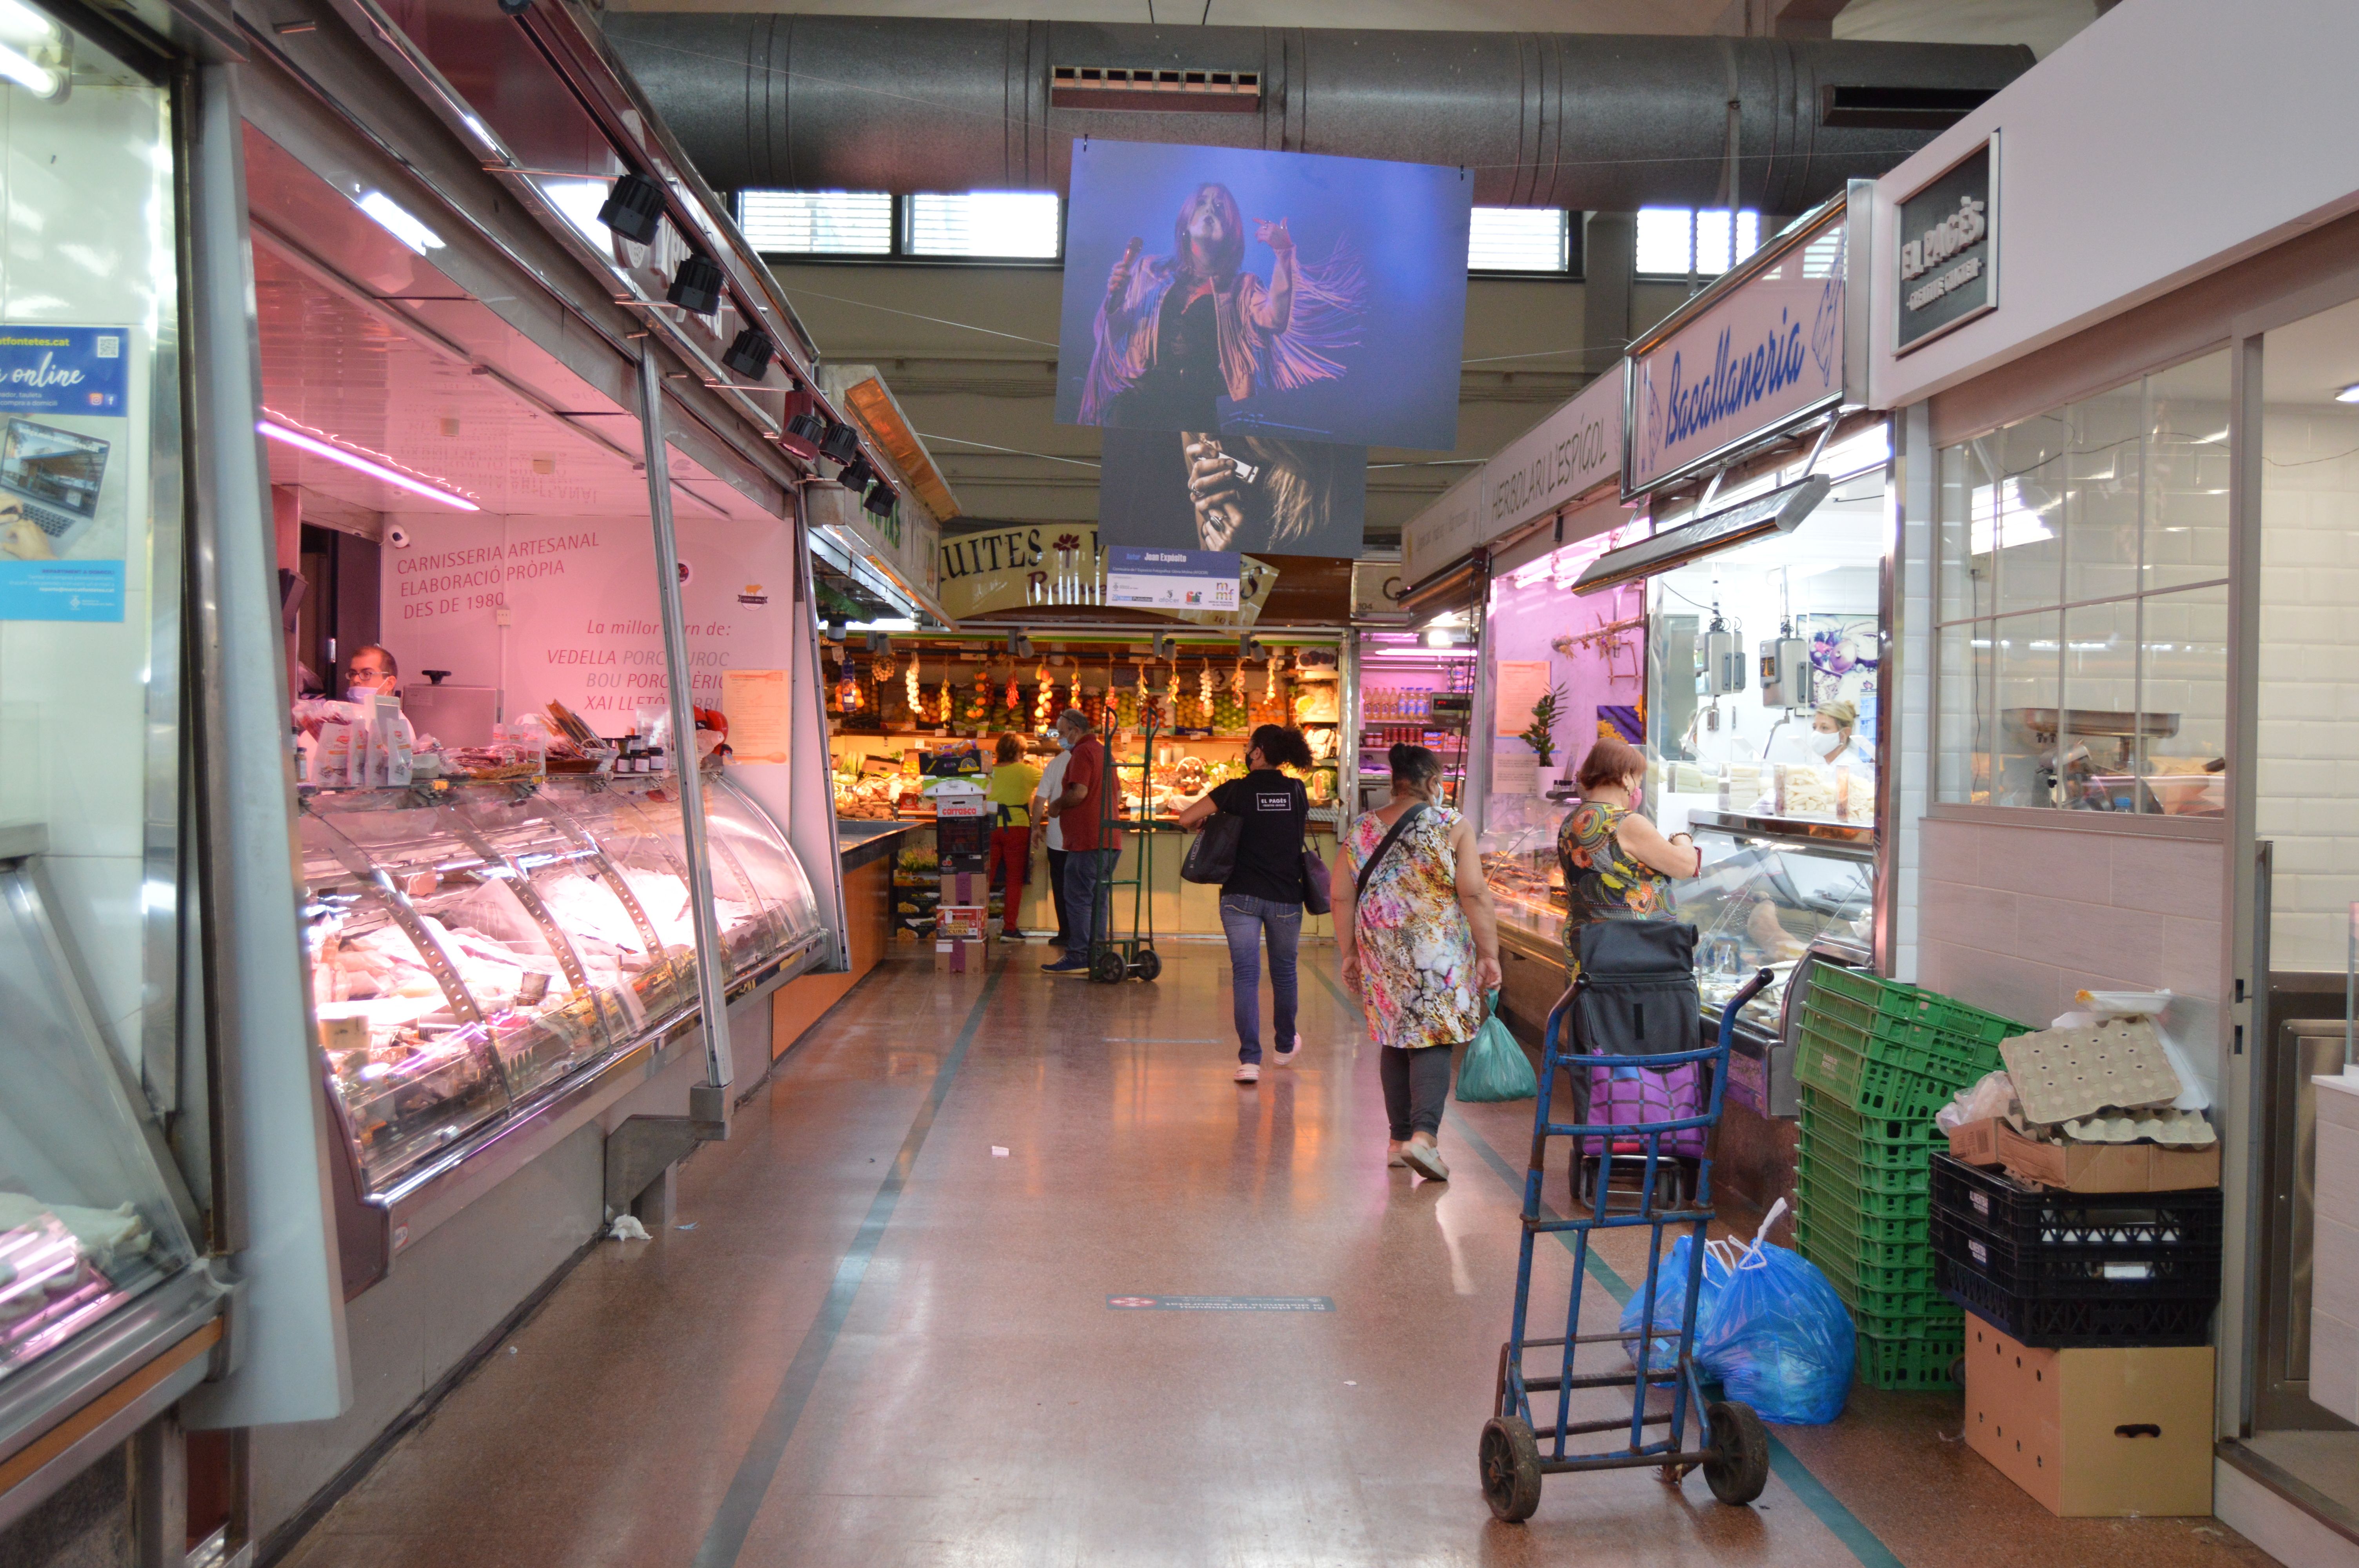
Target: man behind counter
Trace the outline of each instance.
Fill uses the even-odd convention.
[[[399,697],[400,688],[397,663],[388,650],[373,643],[355,649],[347,659],[342,701],[362,704],[381,694]],[[293,719],[307,734],[316,737],[326,719],[337,716],[327,697],[303,697],[293,704]],[[436,742],[429,737],[420,741],[405,714],[400,721],[408,737],[412,752],[435,749]]]

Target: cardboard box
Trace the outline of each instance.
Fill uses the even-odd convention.
[[[2100,1193],[2192,1190],[2218,1186],[2221,1179],[2221,1153],[2218,1142],[2203,1150],[2169,1150],[2154,1144],[2049,1144],[2028,1140],[2005,1122],[1993,1122],[1998,1163],[2022,1179],[2075,1192]]]
[[[985,968],[987,944],[980,939],[947,940],[938,935],[934,942],[935,968],[938,973],[980,975]]]
[[[940,875],[938,885],[940,903],[949,905],[983,905],[988,899],[989,877],[984,871],[978,870],[972,871],[950,871]]]
[[[953,904],[946,903],[937,908],[937,935],[940,939],[984,941],[988,939],[990,929],[987,910],[982,905]]]
[[[2033,1349],[1970,1314],[1966,1319],[1965,1436],[1974,1450],[2058,1517],[2199,1516],[2212,1513],[2214,1350],[2209,1346]]]
[[[2000,1162],[1996,1148],[1996,1129],[2003,1124],[1997,1118],[1987,1118],[1958,1127],[1948,1134],[1949,1152],[1951,1157],[1965,1163],[1984,1167],[1997,1166]]]

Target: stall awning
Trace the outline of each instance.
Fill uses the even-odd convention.
[[[1825,475],[1815,475],[1685,522],[1630,546],[1607,553],[1591,565],[1574,583],[1574,593],[1584,595],[1682,566],[1764,536],[1792,533],[1830,493],[1833,481]]]

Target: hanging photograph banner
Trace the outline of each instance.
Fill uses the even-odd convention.
[[[1073,144],[1056,419],[1071,425],[1431,449],[1455,448],[1473,179],[1456,168],[1235,148],[1082,140]]]
[[[120,622],[124,619],[131,401],[129,356],[134,332],[123,327],[0,326],[0,621]]]
[[[1623,492],[1636,495],[1694,474],[1748,444],[1792,427],[1842,403],[1845,390],[1847,241],[1845,209],[1839,205],[1810,226],[1777,241],[1696,300],[1695,311],[1635,343],[1627,362]]]
[[[1107,544],[1158,549],[1218,550],[1356,558],[1362,548],[1364,521],[1366,456],[1365,448],[1169,431],[1107,430],[1103,437],[1099,525]]]
[[[1996,133],[1963,159],[1897,205],[1896,354],[1907,353],[1995,308],[1998,303],[1996,181],[1998,136]]]

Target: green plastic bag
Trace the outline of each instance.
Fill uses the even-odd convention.
[[[1460,1063],[1456,1088],[1457,1098],[1462,1101],[1491,1103],[1536,1098],[1538,1087],[1536,1075],[1527,1056],[1496,1012],[1498,991],[1488,993],[1486,1018]]]

